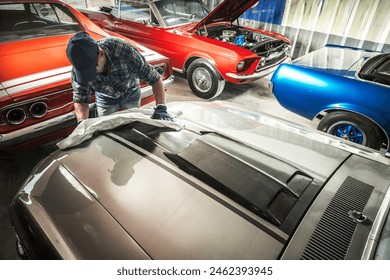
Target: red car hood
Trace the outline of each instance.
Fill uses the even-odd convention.
[[[234,0],[226,0],[221,3],[204,18],[192,29],[195,30],[204,25],[207,25],[212,23],[223,22],[232,22],[239,18],[240,16],[260,0],[244,0],[240,1]]]

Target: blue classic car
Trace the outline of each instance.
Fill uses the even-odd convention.
[[[328,45],[320,49],[294,60],[289,64],[281,64],[273,75],[270,82],[271,89],[279,103],[287,109],[310,120],[317,118],[320,120],[317,129],[337,136],[378,150],[383,149],[389,151],[390,121],[390,54],[332,45]]]

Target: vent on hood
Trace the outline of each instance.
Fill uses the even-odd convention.
[[[249,210],[255,213],[276,225],[280,226],[289,214],[291,210],[304,192],[311,184],[313,179],[293,165],[260,151],[223,137],[217,134],[209,133],[198,138],[191,142],[187,148],[176,154],[166,154],[167,157],[187,172],[206,182]]]
[[[351,242],[358,224],[349,217],[349,211],[363,211],[374,188],[374,187],[349,176],[343,183],[329,204],[322,216],[309,241],[301,257],[304,260],[341,260],[345,259]]]

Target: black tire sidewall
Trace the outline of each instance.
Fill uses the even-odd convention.
[[[333,134],[329,130],[334,124],[339,123],[351,124],[355,126],[365,134],[367,139],[367,142],[365,146],[378,150],[382,147],[382,143],[381,134],[379,129],[377,125],[363,116],[357,114],[346,112],[333,112],[326,115],[319,123],[317,129],[326,133]]]
[[[218,95],[219,85],[219,80],[222,79],[220,75],[216,69],[205,60],[203,59],[199,59],[191,63],[188,69],[187,74],[187,79],[189,86],[194,94],[199,97],[203,99],[210,99]],[[212,81],[212,85],[209,91],[205,92],[200,92],[193,83],[192,81],[195,70],[200,67],[206,69],[210,74]]]

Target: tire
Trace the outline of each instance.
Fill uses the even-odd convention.
[[[317,129],[355,143],[359,144],[378,150],[382,147],[383,141],[379,127],[371,121],[364,117],[356,114],[345,112],[333,112],[326,115],[319,123]]]
[[[191,89],[195,95],[203,99],[209,99],[214,98],[220,94],[223,90],[225,85],[225,80],[221,76],[215,67],[207,61],[203,59],[198,59],[191,63],[188,69],[187,76],[188,83]]]

